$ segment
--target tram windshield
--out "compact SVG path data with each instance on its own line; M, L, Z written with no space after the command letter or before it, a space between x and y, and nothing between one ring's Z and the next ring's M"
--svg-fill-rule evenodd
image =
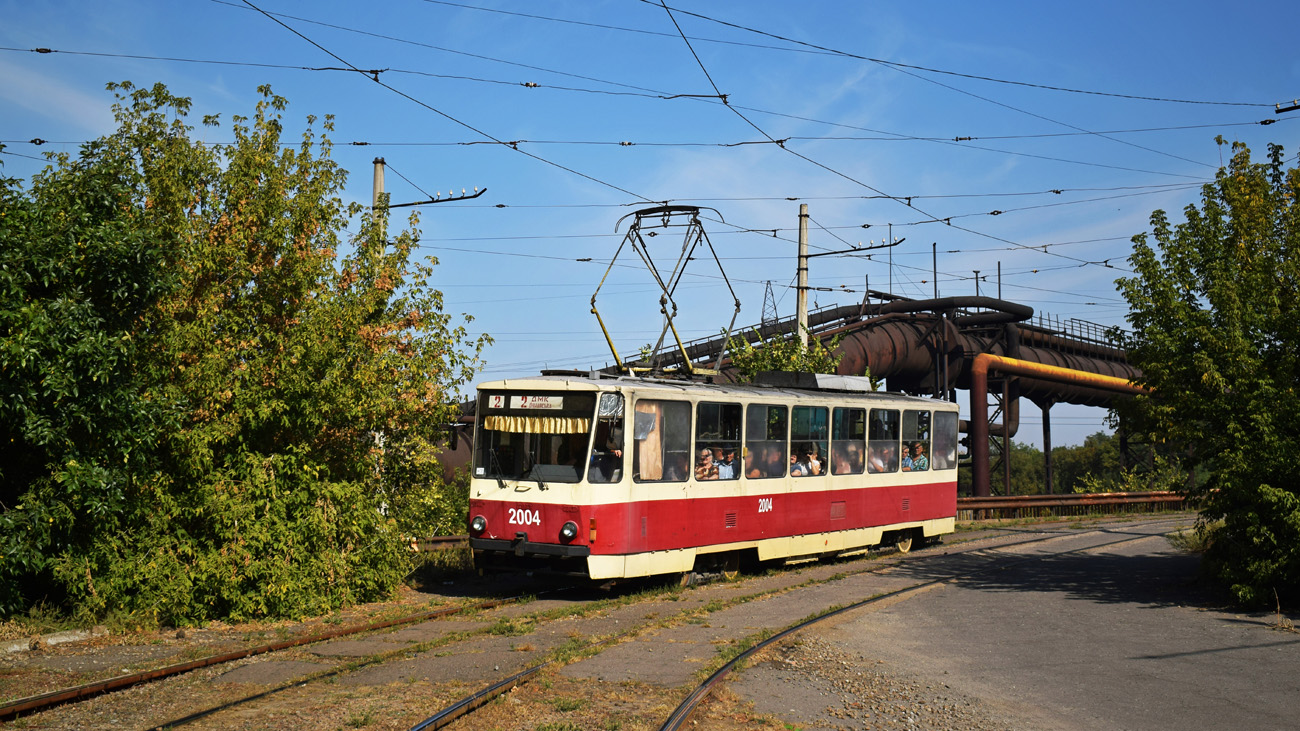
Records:
M478 478L537 481L542 488L548 483L573 483L581 480L586 465L597 395L592 393L556 392L480 392L477 414L478 428L473 473Z

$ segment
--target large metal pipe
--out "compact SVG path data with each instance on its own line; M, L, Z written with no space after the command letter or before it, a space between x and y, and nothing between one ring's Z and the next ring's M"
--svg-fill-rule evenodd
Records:
M988 353L981 353L974 358L970 371L971 383L970 451L972 456L973 490L974 497L988 497L990 493L988 470L989 464L987 410L987 379L990 371L1033 377L1038 380L1071 385L1083 385L1095 391L1133 395L1150 393L1150 389L1137 385L1126 379L993 355Z
M960 315L954 318L959 325L985 325L1028 320L1033 316L1034 310L1029 306L985 296L957 296L925 300L898 300L880 306L878 311L881 315L896 312L952 312L977 308L991 311Z
M830 331L827 335L846 334L837 351L842 355L838 371L841 375L870 373L874 378L889 378L918 384L935 378L940 361L947 360L949 382L934 391L942 391L944 387L967 389L971 387L970 361L979 353L988 353L1060 368L1129 380L1139 377L1141 372L1125 362L1029 345L1022 341L1014 354L1007 344L1005 332L991 334L960 331L942 318L932 315L896 313ZM1083 382L1063 384L1034 375L1018 379L1019 395L1041 404L1047 401L1106 407L1115 394ZM932 334L940 328L948 329L946 337L936 339ZM940 342L946 345L946 352L941 352ZM1026 329L1017 326L1022 337Z

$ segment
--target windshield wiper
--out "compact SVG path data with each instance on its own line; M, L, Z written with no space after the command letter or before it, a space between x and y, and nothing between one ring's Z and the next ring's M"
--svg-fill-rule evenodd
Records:
M539 489L543 491L548 489L536 469L538 465L537 461L534 459L526 469L526 474L531 475L533 479L537 482ZM530 453L528 456L532 456Z
M493 474L498 482L499 489L505 489L506 486L501 476L502 470L499 460L498 461L496 450L489 447L489 458L490 462L489 467L493 470Z

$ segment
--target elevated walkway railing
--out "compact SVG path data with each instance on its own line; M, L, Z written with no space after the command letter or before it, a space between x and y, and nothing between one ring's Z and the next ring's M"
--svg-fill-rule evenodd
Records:
M957 502L957 520L962 521L1005 518L1022 518L1165 511L1188 509L1183 494L1171 491L1146 492L1090 493L1074 494L980 497L958 497Z

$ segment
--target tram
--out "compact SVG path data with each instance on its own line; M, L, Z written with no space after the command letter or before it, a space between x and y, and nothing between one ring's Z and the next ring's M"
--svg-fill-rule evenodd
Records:
M550 571L602 580L670 574L731 573L748 564L841 555L888 543L903 549L954 531L957 484L958 407L954 403L873 391L867 378L804 374L790 386L764 382L742 385L589 373L503 380L483 384L478 388L470 489L469 534L476 564L479 568Z

